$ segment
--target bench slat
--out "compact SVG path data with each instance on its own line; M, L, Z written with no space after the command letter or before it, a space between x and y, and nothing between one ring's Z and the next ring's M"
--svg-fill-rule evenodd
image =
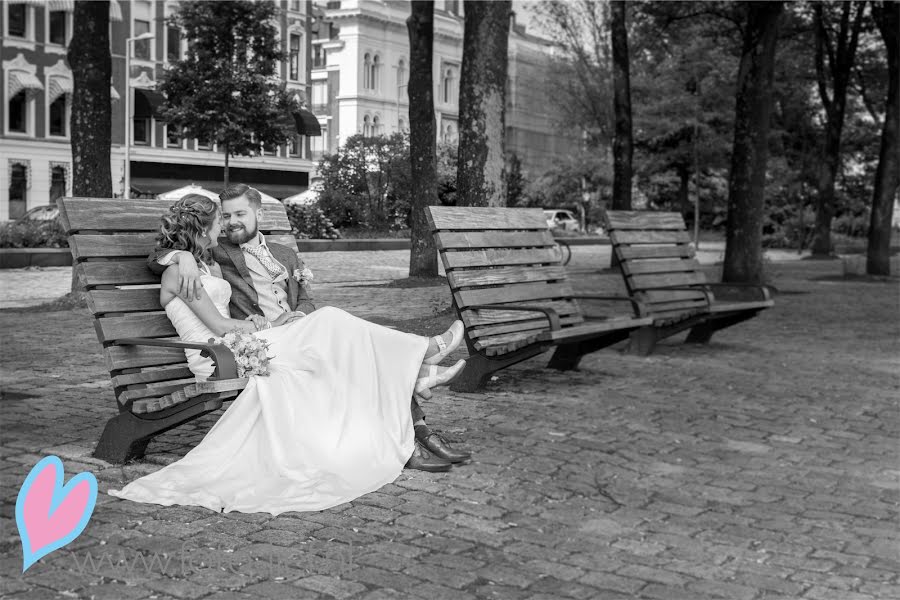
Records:
M666 244L689 243L691 239L688 233L683 230L615 230L608 233L613 244Z
M506 248L444 252L439 253L446 271L471 267L492 266L510 266L528 264L561 264L561 255L557 247L549 248L516 249Z
M468 331L469 338L473 340L486 337L509 333L532 331L542 331L549 328L549 323L546 318L538 319L531 319L516 322L499 324L494 326L485 327L469 328ZM584 322L584 320L580 315L560 317L560 324L563 326L576 325Z
M619 257L625 262L636 259L689 258L694 256L693 248L686 244L676 244L678 245L658 246L620 246L616 247Z
M438 250L443 250L459 248L499 248L522 247L552 247L557 245L548 229L541 232L497 232L493 231L460 233L456 232L438 232L434 236Z
M70 232L84 230L121 232L132 231L154 231L159 228L161 216L166 213L173 202L154 199L111 199L67 198L63 220L65 229ZM270 203L265 203L259 221L259 228L264 231L281 231L290 233L291 229L290 223L283 209L279 211L276 207L281 207L280 203L274 206ZM110 203L114 203L114 210L110 210Z
M660 229L681 230L686 229L682 214L675 212L637 211L606 211L607 230L621 230L625 229L642 230Z
M707 297L702 290L694 291L670 290L656 290L652 291L638 291L637 293L645 303L653 304L686 300L703 300Z
M476 286L551 281L567 279L564 267L503 267L497 268L449 272L447 276L452 289L468 286Z
M101 234L76 234L69 237L70 248L76 261L94 257L141 257L146 258L155 246L156 233L150 232L105 235Z
M160 397L185 388L185 386L195 383L195 379L192 377L189 379L178 380L168 383L154 386L144 387L139 387L122 391L118 398L121 403L146 398Z
M474 347L480 351L488 349L494 350L487 355L498 355L508 353L526 346L531 345L537 341L539 331L533 332L513 333L481 338L474 342Z
M511 322L533 320L538 317L546 323L546 319L542 313L519 311L513 311L491 310L487 311L479 310L469 310L464 308L459 313L467 328ZM540 301L528 302L528 306L537 306L554 310L562 318L569 316L583 320L580 306L573 300L558 300L556 301Z
M628 277L629 281L629 288L633 291L640 291L648 288L668 286L689 286L701 284L705 284L707 280L705 276L702 272L678 272L676 273L648 274L644 275L636 275Z
M103 349L108 370L113 373L123 369L154 367L181 364L185 363L186 358L183 349L177 348L125 346L111 346Z
M115 312L137 312L158 311L160 307L160 291L159 287L143 289L131 289L93 290L88 292L86 296L88 306L94 316Z
M547 229L547 223L542 210L538 208L519 208L515 209L491 207L452 207L432 206L426 213L431 230L452 230L485 229L485 224L489 224L490 229L534 229L543 230Z
M565 327L555 331L548 330L543 332L538 339L558 342L574 341L592 337L598 333L641 327L652 323L652 318L615 317L609 319L593 321L572 327Z
M159 283L160 276L153 274L146 265L145 255L144 259L136 260L99 260L85 261L74 265L76 275L85 287L89 289L101 285L138 285Z
M568 282L548 284L539 282L519 285L508 285L500 287L457 291L452 293L457 305L461 310L470 305L508 303L534 300L564 298L574 296L571 286Z
M114 387L124 387L137 384L144 384L188 378L194 376L187 366L179 366L174 368L162 369L117 375L112 377L112 383Z
M700 269L700 265L694 258L689 259L667 259L629 260L622 263L622 269L626 275L635 275L657 273L665 273L691 271L695 271Z
M112 317L102 317L95 320L95 327L99 340L103 343L109 342L124 338L143 337L151 338L173 336L178 336L175 330L164 311L154 313L137 313Z

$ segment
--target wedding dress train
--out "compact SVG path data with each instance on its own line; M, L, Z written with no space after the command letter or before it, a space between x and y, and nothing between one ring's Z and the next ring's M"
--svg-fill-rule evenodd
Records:
M252 376L246 388L231 404L199 444L178 461L108 493L119 498L164 505L198 505L217 511L266 512L275 515L289 511L309 511L325 509L354 499L394 481L415 449L410 403L416 379L428 345L428 338L392 330L360 319L336 308L324 307L295 322L253 334L270 342L270 376ZM182 340L204 342L214 335L182 300L176 297L165 308ZM207 273L201 277L204 286L220 313L227 316L231 289L228 282ZM187 351L188 365L201 380L212 374L212 363L195 351Z

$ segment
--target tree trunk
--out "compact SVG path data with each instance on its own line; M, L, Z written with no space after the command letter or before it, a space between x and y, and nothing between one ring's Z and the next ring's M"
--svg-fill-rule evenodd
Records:
M747 17L737 83L734 138L729 186L728 215L726 233L726 247L723 272L723 282L737 282L762 283L762 232L764 187L766 170L768 129L773 102L773 80L776 45L779 19L784 5L780 2L746 2Z
M850 25L849 18L853 3L845 0L842 4L841 26L835 48L827 36L823 15L824 3L814 3L816 30L816 67L819 92L826 115L826 134L817 183L817 210L812 251L815 256L827 256L832 254L831 224L835 211L835 183L840 167L840 146L846 106L846 95L851 75L861 25L865 2L857 2L854 23ZM832 82L832 97L828 96L828 79ZM829 68L824 67L827 55Z
M490 2L466 0L464 4L465 22L459 101L458 200L458 204L464 206L505 206L507 193L505 161L505 113L508 52L508 37L511 7L511 0L498 0Z
M900 88L900 18L900 3L894 2L872 3L872 13L886 46L889 77L884 123L882 133L879 160L875 176L873 199L868 237L867 260L867 274L890 276L890 244L894 202L900 182Z
M624 0L612 0L611 5L612 10L611 22L615 126L615 135L613 145L613 188L612 209L617 210L631 210L632 161L633 155L632 122L630 88L630 74L626 18L626 4Z
M111 61L109 31L109 1L75 2L73 25L73 37L70 44L67 57L73 76L73 91L70 129L71 135L73 195L98 198L112 198L111 153ZM73 268L72 291L77 292L81 290Z
M425 213L425 206L439 205L436 158L436 128L434 108L432 63L433 59L433 2L425 0L414 0L411 4L411 15L407 20L410 48L410 71L407 89L409 106L411 181L411 222L410 277L438 277L438 268L436 248Z

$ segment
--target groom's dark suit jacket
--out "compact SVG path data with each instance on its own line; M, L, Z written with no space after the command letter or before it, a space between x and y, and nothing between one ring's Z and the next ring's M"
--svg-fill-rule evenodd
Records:
M258 295L253 286L252 278L245 261L242 248L221 237L217 246L211 249L211 256L221 267L223 278L231 284L232 291L229 309L232 318L243 320L251 314L263 315L258 303ZM290 309L309 313L315 310L315 305L311 302L307 290L292 277L296 269L303 269L303 265L295 251L281 244L266 241L267 246L275 259L286 267L288 272L287 283L287 299ZM161 274L167 267L159 264L157 260L173 250L169 249L156 249L148 256L148 266L155 274Z

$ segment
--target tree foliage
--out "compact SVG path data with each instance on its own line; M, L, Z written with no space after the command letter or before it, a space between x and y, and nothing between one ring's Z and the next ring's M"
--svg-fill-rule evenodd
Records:
M280 12L275 3L238 0L224 2L188 0L180 2L170 21L171 25L180 29L188 41L186 57L172 62L162 75L158 88L167 98L160 115L170 127L175 127L184 135L216 144L225 155L226 177L229 157L259 155L263 146L274 146L286 143L296 132L290 111L303 98L296 98L289 93L276 73L285 56L279 46L275 22Z

